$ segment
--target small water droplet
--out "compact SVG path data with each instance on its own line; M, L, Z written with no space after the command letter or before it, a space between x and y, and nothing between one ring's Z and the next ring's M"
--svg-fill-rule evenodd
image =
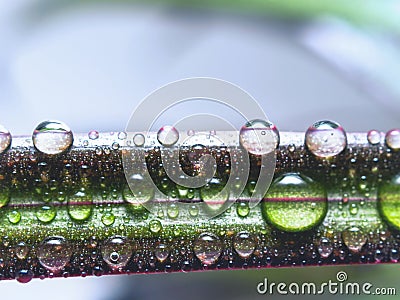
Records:
M170 204L167 209L167 213L168 217L174 219L178 217L179 213L179 209L177 205L175 204Z
M64 238L59 236L52 236L54 237L49 237L43 240L38 249L37 255L40 263L43 267L55 273L59 273L66 265L70 260L72 253L72 247L70 243Z
M9 212L7 216L10 223L15 224L19 223L21 219L21 215L18 211L14 210L10 212Z
M103 214L101 219L102 223L106 226L110 226L115 222L115 218L114 214L110 213L112 212L108 212Z
M111 146L113 150L118 150L120 146L118 142L113 142Z
M71 130L66 124L59 121L44 121L37 126L34 131L32 136L33 144L37 150L43 153L52 155L61 153L69 149L73 142L73 135Z
M10 133L4 126L0 125L0 153L2 153L8 149L10 147L11 143L12 137Z
M38 220L44 223L46 223L50 222L55 218L57 213L55 208L52 206L48 205L44 205L36 212L36 216Z
M19 242L15 248L15 253L19 260L20 259L25 259L29 252L29 248L24 242Z
M349 208L349 211L351 215L356 215L358 212L358 205L356 203L352 203Z
M197 206L195 205L191 205L189 208L189 212L190 216L194 217L198 216L199 212L199 210Z
M369 143L372 145L376 145L380 143L381 139L381 132L380 132L376 130L370 130L367 134L367 138Z
M158 131L157 135L157 139L162 146L168 147L172 146L178 142L179 138L179 133L175 127L167 125L168 126L164 126Z
M250 210L250 208L248 202L239 202L236 209L237 213L240 217L245 217L249 214Z
M367 240L367 238L363 231L357 227L352 227L348 228L342 232L342 237L343 241L349 249L349 250L353 252L357 252L361 251L362 247L363 247Z
M383 260L384 256L384 254L382 250L378 249L376 249L374 256L376 262L381 262Z
M126 139L127 135L126 132L119 132L118 135L118 139L122 140Z
M262 205L262 209L263 215L269 223L281 230L286 231L293 232L309 230L317 225L322 221L326 214L327 208L327 195L325 190L322 185L303 175L292 173L287 173L274 181L264 198Z
M242 127L239 134L240 144L250 153L257 155L262 155L270 153L274 151L279 145L280 141L280 137L279 132L275 125L271 122L257 119L248 122Z
M346 134L344 130L338 123L330 121L320 121L315 123L311 126L308 129L305 136L305 143L308 149L315 155L319 157L332 157L337 155L345 149L347 145L347 139Z
M215 235L211 233L201 233L197 238L194 243L193 249L196 256L203 264L207 265L211 265L215 263L218 259L222 251L223 245L220 239Z
M327 258L333 251L333 247L331 242L328 238L324 237L322 237L319 242L318 249L318 251L321 257L323 258Z
M161 231L162 227L162 225L160 221L158 220L151 220L149 223L149 230L153 233L159 233Z
M145 136L143 134L139 133L137 134L135 134L133 138L133 142L135 146L140 147L144 145L145 141Z
M68 212L72 219L76 221L82 221L86 220L90 217L92 210L92 202L93 200L91 195L87 193L84 189L83 189L68 198Z
M155 255L159 262L163 263L168 257L169 255L169 250L167 246L167 245L161 243L157 245L155 251Z
M99 146L98 145L95 149L96 156L97 155L99 156L102 155L103 151L101 147Z
M386 133L385 140L387 146L394 150L396 150L400 149L400 129L392 129Z
M101 252L104 260L109 266L115 269L121 268L125 266L128 262L132 254L133 247L129 241L125 237L119 236L114 236L104 241Z
M250 233L246 232L240 232L234 237L233 244L234 248L236 252L237 252L239 256L245 259L249 258L252 254L253 253L256 246L256 242L254 238Z
M99 132L95 130L90 130L92 131L89 131L88 135L89 139L94 140L98 139L99 137Z

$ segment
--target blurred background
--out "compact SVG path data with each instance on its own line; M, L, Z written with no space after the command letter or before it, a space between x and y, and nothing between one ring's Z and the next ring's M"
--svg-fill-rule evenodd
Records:
M0 1L0 121L13 135L30 134L38 123L47 119L58 119L64 121L76 132L85 132L94 129L101 131L119 131L124 129L133 109L144 97L155 89L172 81L195 76L220 78L238 85L258 100L270 118L280 130L304 131L315 121L328 118L340 122L347 131L388 130L400 125L400 3L396 0L319 1L315 0L261 0L235 1L221 0L185 1L29 0ZM294 268L149 275L36 280L24 285L14 282L0 282L1 298L58 299L177 299L184 298L257 299L271 295L257 295L256 285L266 277L270 281L321 282L334 279L339 270L346 271L351 281L370 282L375 286L396 287L400 294L400 267L396 265L371 265L365 266Z

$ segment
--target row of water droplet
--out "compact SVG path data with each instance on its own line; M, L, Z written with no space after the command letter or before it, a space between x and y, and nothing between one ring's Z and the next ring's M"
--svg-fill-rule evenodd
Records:
M319 121L310 126L306 132L305 139L305 143L308 149L315 155L319 157L331 157L336 155L343 151L347 145L347 139L346 134L342 126L337 123L332 121L325 120ZM262 120L253 120L246 123L241 129L239 135L240 144L250 153L258 155L269 153L279 146L279 132L277 128L273 123ZM41 123L36 127L32 135L33 144L38 151L50 155L59 154L69 149L73 143L73 134L71 130L65 123L59 121L49 120ZM177 129L170 125L166 125L157 131L157 139L160 144L166 147L170 147L176 144L179 139L179 133ZM390 148L394 150L400 149L400 129L392 129L386 133L385 138L386 145ZM4 126L0 126L0 153L4 152L10 147L12 140L11 134ZM380 144L382 137L382 133L376 130L372 130L367 133L367 139L370 144L375 145ZM145 144L146 138L142 133L138 133L133 136L132 142L136 146L141 147ZM89 140L96 140L100 136L99 132L93 130L88 133ZM128 137L124 131L118 134L118 139L124 140ZM196 133L192 130L188 130L188 135L193 135ZM119 145L116 141L113 147L118 149ZM217 134L215 131L211 134Z

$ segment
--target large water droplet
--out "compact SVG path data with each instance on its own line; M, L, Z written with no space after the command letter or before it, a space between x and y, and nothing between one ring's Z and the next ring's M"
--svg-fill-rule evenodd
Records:
M330 121L320 121L315 123L310 127L308 129L305 136L305 141L306 145L311 152L315 155L321 157L331 157L336 155L340 153L344 150L347 145L347 139L346 134L344 130L338 123Z
M167 147L174 146L172 145L176 144L179 139L179 133L177 129L175 127L167 125L168 126L164 126L158 131L157 136L157 138L160 144Z
M125 201L132 204L142 204L154 198L155 190L153 183L149 180L146 180L141 174L133 174L128 180L129 186L124 186L122 193L122 195Z
M72 219L76 221L82 221L86 220L90 217L92 210L92 203L93 199L92 196L83 189L68 198L68 212Z
M62 237L54 236L45 239L39 246L37 254L40 264L44 267L52 272L57 273L61 271L69 261L71 257L72 253L72 247L70 243L68 243L66 239Z
M47 223L52 221L56 216L56 210L53 206L45 205L46 206L42 206L36 213L36 216L38 220L44 223Z
M326 215L327 207L327 195L325 190L320 184L305 176L294 173L288 173L276 179L271 186L264 199L262 206L262 211L264 216L268 222L280 230L292 232L303 231L311 229L320 223Z
M6 206L8 203L10 199L10 192L7 187L6 189L5 187L4 189L4 186L0 192L0 208Z
M73 136L72 132L69 127L65 124L59 121L44 121L37 126L34 131L32 137L33 143L37 150L46 154L58 154L63 152L69 149L73 142Z
M21 283L27 283L31 281L34 276L34 273L30 270L22 269L24 270L19 270L16 275L16 280Z
M224 189L225 186L221 179L216 177L213 177L205 186L200 189L200 198L207 204L209 208L215 210L219 209L225 204L229 197L229 193L228 189Z
M0 125L0 153L2 153L8 149L10 147L12 138L10 133L4 126Z
M7 215L8 219L10 223L15 224L19 223L21 219L21 215L18 211L14 210L10 212Z
M385 137L385 141L388 147L389 147L394 150L396 150L400 149L400 129L394 129L387 132Z
M349 249L349 250L353 252L357 252L361 251L362 247L363 247L367 240L367 238L363 231L361 230L357 227L351 227L349 228L348 228L342 232L342 237L343 241Z
M390 180L386 181L379 186L378 191L378 207L382 217L387 222L398 230L400 230L400 174L395 176Z
M256 246L256 242L254 238L250 233L246 232L240 232L234 237L233 244L234 248L240 257L241 257L245 259L249 258L252 254L253 253Z
M279 132L274 124L270 122L262 120L257 119L247 122L241 129L239 135L240 142L243 147L250 153L257 155L262 155L270 153L274 151L279 145L280 139Z
M328 238L324 237L322 237L319 242L318 249L318 251L321 257L323 258L327 258L333 251L333 247L331 242Z
M132 254L133 248L131 244L125 237L119 236L114 236L104 241L101 252L104 260L111 268L118 269L124 267L128 262Z
M193 249L196 256L203 264L207 265L211 265L215 263L218 259L221 254L223 245L220 239L215 235L211 233L201 233L194 243Z

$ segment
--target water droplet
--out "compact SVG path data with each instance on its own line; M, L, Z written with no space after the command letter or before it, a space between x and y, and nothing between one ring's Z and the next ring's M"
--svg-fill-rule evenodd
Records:
M0 208L1 208L7 205L10 199L10 193L8 189L3 187L1 191L0 192Z
M162 227L161 222L158 220L151 220L149 223L149 230L153 233L159 233L161 231Z
M207 265L211 265L215 263L218 259L222 251L223 245L220 239L215 235L211 233L201 233L197 238L194 243L193 249L196 256L203 264Z
M118 139L122 140L126 139L127 135L126 132L119 132L118 135Z
M23 270L18 271L16 275L16 280L21 283L27 283L31 281L34 275L34 273L30 270L23 269Z
M250 210L250 208L248 202L239 202L236 209L237 214L241 217L245 217L249 214Z
M145 179L142 175L138 174L133 174L128 180L129 186L124 186L122 193L122 195L125 201L132 204L142 204L154 198L155 191L153 183Z
M238 254L241 257L245 259L249 258L252 254L253 253L256 246L256 242L254 238L250 233L246 232L240 232L234 237L233 244L235 250Z
M83 190L79 191L73 195L68 198L68 212L72 219L76 221L82 221L86 220L90 217L92 210L92 200L93 202L92 196L82 189Z
M279 146L280 138L279 132L275 125L271 122L257 119L248 122L242 127L239 134L240 144L250 153L257 155L262 155L270 153L274 151Z
M155 250L155 255L159 262L163 263L168 257L169 255L169 250L167 246L167 245L160 243L162 244L158 244Z
M101 219L102 223L106 226L110 226L115 222L115 218L114 214L110 213L110 212L103 214Z
M396 150L400 149L400 129L392 129L386 133L385 140L387 146L394 150Z
M42 206L36 213L36 216L38 220L44 223L46 223L50 222L55 218L57 213L55 208L53 206L45 205L46 206Z
M102 155L103 151L101 147L99 146L98 145L95 149L96 156L97 155L99 156Z
M128 262L132 254L133 247L129 241L125 237L119 236L113 236L105 241L102 247L101 253L104 260L109 266L116 269L124 267Z
M8 149L10 147L12 138L10 133L4 126L0 125L0 153L2 153Z
M133 138L133 142L135 146L140 147L144 145L145 141L145 137L144 135L139 133L140 134L135 134Z
M325 190L320 184L305 176L294 173L287 173L274 181L269 190L265 196L262 206L262 211L264 216L268 222L277 228L284 231L295 232L308 230L314 227L320 223L326 215L327 207L327 195Z
M160 144L166 147L168 147L172 146L178 142L179 138L179 133L175 127L167 125L168 126L164 126L158 131L157 136L157 138Z
M381 137L381 133L379 131L375 130L370 130L367 134L367 138L369 143L372 145L376 145L380 143Z
M357 252L361 251L362 247L363 247L367 240L367 238L363 231L361 230L357 227L351 227L349 228L348 228L342 232L342 237L343 241L349 249L349 250L353 252Z
M54 237L49 237L43 240L38 249L37 255L40 263L43 267L55 273L59 273L66 265L70 260L72 253L72 247L70 243L64 238L59 236L52 236Z
M322 258L326 258L330 256L330 255L333 251L333 247L331 242L328 238L324 237L322 237L319 242L318 251L320 255Z
M170 204L167 209L167 213L168 217L174 219L178 217L179 213L179 209L177 205L175 204Z
M120 146L118 142L113 142L111 146L113 150L118 150Z
M330 121L320 121L315 123L310 127L308 129L305 136L305 143L309 150L315 155L321 157L332 157L339 154L346 148L347 144L347 139L346 134L344 130L338 123Z
M19 260L20 259L25 259L29 252L29 248L24 242L19 242L15 248L15 253Z
M349 211L351 215L356 215L358 212L358 207L356 203L352 203L349 208Z
M19 223L21 219L21 215L18 211L14 210L10 212L9 212L7 216L10 223L15 224Z
M383 254L382 250L378 249L376 249L374 256L376 262L381 262L384 258L384 252Z
M229 193L228 189L224 189L225 186L221 179L216 177L213 177L205 186L200 189L200 198L207 204L210 209L216 210L222 207L228 199L229 197Z
M46 154L58 154L63 152L69 149L73 142L73 136L72 132L69 127L65 124L59 121L44 121L37 126L34 131L32 136L33 144L37 150Z
M387 222L398 230L400 229L400 174L395 176L390 180L386 181L381 184L378 189L378 207L382 217Z
M199 210L197 206L195 205L191 205L189 208L189 212L190 216L194 217L198 216L199 212Z
M89 139L94 140L98 139L99 137L99 132L95 130L91 130L88 134Z

